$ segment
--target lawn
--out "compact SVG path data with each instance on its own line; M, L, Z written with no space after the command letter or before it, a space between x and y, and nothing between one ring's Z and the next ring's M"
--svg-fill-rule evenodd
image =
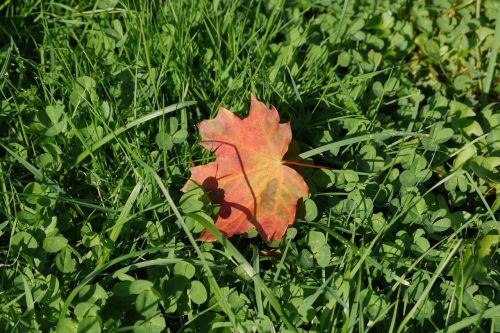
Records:
M0 332L365 332L500 332L500 3L496 0L330 0L177 0L173 1L117 0L79 1L6 0L0 3ZM281 239L266 242L255 229L227 238L212 225L223 213L223 205L213 200L210 191L195 187L185 192L192 167L214 162L214 154L202 146L198 123L215 117L220 106L243 118L249 115L251 95L278 111L282 123L290 122L293 140L284 159L305 165L291 165L304 179L310 192L298 200L294 221ZM196 240L206 228L218 239L215 243Z

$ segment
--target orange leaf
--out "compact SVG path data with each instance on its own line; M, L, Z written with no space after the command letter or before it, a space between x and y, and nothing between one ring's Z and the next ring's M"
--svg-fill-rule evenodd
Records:
M288 225L294 224L297 200L308 194L308 187L300 174L282 163L282 159L287 150L292 137L290 123L280 124L278 112L275 108L269 109L252 95L250 113L247 118L241 119L225 108L220 107L215 119L202 121L199 126L203 146L215 152L216 160L208 164L191 168L191 177L182 190L186 192L194 183L202 186L209 195L212 201L221 205L219 213L214 224L226 237L244 233L255 227L266 241L278 240L282 238ZM199 239L206 241L214 241L215 237L205 230Z

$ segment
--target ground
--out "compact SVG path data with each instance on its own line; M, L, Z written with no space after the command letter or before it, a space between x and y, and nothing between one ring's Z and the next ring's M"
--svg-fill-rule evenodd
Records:
M402 0L143 1L139 0L63 1L4 1L0 6L0 273L0 332L206 332L402 332L455 331L500 332L499 180L500 152L499 72L500 10L498 1ZM214 155L201 146L197 123L214 117L220 105L243 118L248 115L251 94L278 111L282 122L290 121L293 138L286 159L325 168L293 167L305 178L310 194L299 200L295 221L281 241L265 242L255 231L210 243L195 240L205 228L211 229L219 208L201 188L182 193L192 167L213 161Z

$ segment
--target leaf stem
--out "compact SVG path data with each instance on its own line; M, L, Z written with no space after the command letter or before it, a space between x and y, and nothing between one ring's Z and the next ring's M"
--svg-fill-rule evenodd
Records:
M311 168L322 169L334 169L331 167L323 166L308 164L298 162L288 161L282 161L283 164L288 165L294 165Z

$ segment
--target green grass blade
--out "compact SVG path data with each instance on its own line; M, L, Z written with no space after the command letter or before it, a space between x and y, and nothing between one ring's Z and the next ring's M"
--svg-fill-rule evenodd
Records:
M471 316L465 318L449 326L445 329L440 330L435 333L454 333L471 326L472 325L476 325L476 326L480 325L481 319L485 320L494 318L499 316L500 312L500 305L496 305L488 309L481 313Z
M364 260L366 260L369 265L379 270L395 281L406 286L410 285L409 281L406 280L391 270L381 264L374 258L370 255L372 250L368 249L361 249L341 235L327 226L320 223L308 222L301 222L306 223L311 225L326 232L355 254L361 256L358 263L355 267L351 272L350 278L353 278L355 274Z
M5 145L0 143L1 146L12 156L30 172L34 177L45 185L50 189L57 194L61 193L65 193L57 184L57 183L45 175L38 169L15 152L9 148Z
M469 182L480 198L491 218L495 223L498 223L494 213L491 208L486 199L479 188L478 187L476 183L468 172L465 171L466 177L468 178Z
M116 210L100 206L92 203L74 199L68 196L59 195L57 199L62 202L66 202L77 206L89 208L93 210L114 214L118 212L118 210ZM43 198L48 196L46 195L42 195L30 193L31 194L19 193L15 193L8 191L0 191L0 195L16 195L20 197L38 197ZM1 169L0 172L1 175Z
M99 267L96 267L92 272L85 276L71 292L66 299L62 305L59 315L59 322L65 318L67 314L69 307L73 300L83 287L89 283L95 278L109 268L117 264L135 257L139 257L143 256L147 254L151 254L166 249L164 248L152 248L154 249L149 249L138 251L120 256L109 261Z
M285 324L290 331L296 332L295 327L284 311L277 298L267 286L259 275L255 271L252 266L234 245L209 221L199 215L191 214L186 215L196 220L206 228L209 232L213 234L218 241L222 244L227 251L238 263L246 273L254 282L255 284L259 285L262 292L267 298L269 302L280 318Z
M31 292L31 289L27 282L25 277L24 274L22 274L20 275L23 283L23 286L25 293L26 306L27 306L26 312L27 314L31 313L34 309L35 308L33 296Z
M167 189L158 175L153 169L146 164L142 163L145 169L152 175L173 211L190 242L203 264L209 283L217 297L235 330L238 332L245 332L241 326L237 321L235 315L227 301L224 297L220 288L216 281L212 272L201 250L193 236L186 225L184 219L170 195Z
M459 248L462 243L462 240L458 240L455 245L448 254L440 263L437 268L432 278L416 302L411 310L409 311L400 324L397 330L398 333L402 332L405 328L407 323L413 316L418 309L418 308L427 298L427 296L435 283L440 276L444 269L450 261L455 253Z
M500 10L497 10L494 38L489 59L485 81L484 79L483 91L485 95L489 94L490 89L493 79L497 60L498 56L498 51L500 44Z
M118 136L124 132L134 127L153 119L172 112L177 111L197 103L194 101L188 101L171 105L161 110L156 111L135 120L125 125L111 133L107 135L91 145L90 149L85 150L78 156L76 160L75 165L79 164L91 154L102 146Z
M255 300L257 304L257 306L259 317L263 317L264 315L264 308L262 300L262 296L261 289L259 284L254 282L255 298ZM259 274L260 272L260 260L259 253L258 249L256 245L252 245L253 255L253 267L256 273Z
M305 313L306 312L308 308L312 308L315 301L323 294L325 290L329 285L335 276L334 274L331 274L315 292L311 295L306 297L303 302L300 306L298 310L299 314L301 313Z
M125 274L134 270L149 267L156 266L160 266L173 265L179 262L187 262L197 266L203 266L202 260L197 260L186 258L159 258L157 259L147 260L135 263L121 268L113 273L114 278L115 277L122 274ZM244 278L235 273L224 266L211 263L208 263L209 267L212 269L224 272L226 274L230 275L234 278L240 279L245 282Z
M356 112L357 113L359 114L360 112L359 108L357 104L354 100L346 87L343 82L341 78L335 73L334 72L334 76L338 83L340 87L345 99L350 103Z
M132 207L136 200L142 188L142 182L138 182L130 194L125 204L122 208L120 214L111 230L109 238L112 242L112 246L114 246L120 234L124 224L127 219ZM106 246L102 255L97 263L96 267L102 266L107 260L112 252L112 248Z
M316 148L310 150L303 153L299 155L300 158L305 159L322 153L333 149L366 141L375 140L384 140L395 137L422 137L427 135L419 133L414 132L388 131L379 133L363 135L347 139L342 140L335 142Z

